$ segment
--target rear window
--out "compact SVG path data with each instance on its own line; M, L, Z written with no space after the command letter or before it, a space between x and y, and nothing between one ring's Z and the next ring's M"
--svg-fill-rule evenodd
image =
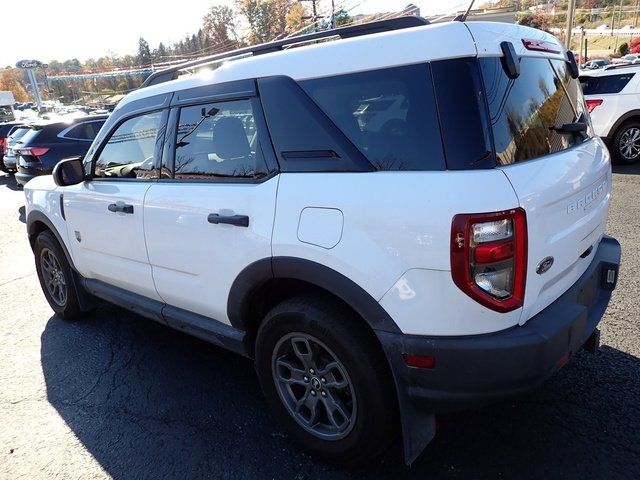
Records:
M20 139L23 136L28 132L30 131L30 127L18 127L10 133L9 138L13 141Z
M538 58L524 57L520 59L520 76L514 80L508 78L502 67L500 57L480 58L480 63L490 115L494 141L496 161L499 165L507 165L536 158L572 147L577 141L573 135L560 133L556 129L565 124L584 119L584 101L578 82L570 76L566 62Z
M431 78L430 67L427 63L303 81L299 84L377 169L399 171L444 170L445 164L436 106Z
M602 76L584 76L580 77L580 82L585 95L610 94L620 93L634 76L634 73L625 73L621 74Z

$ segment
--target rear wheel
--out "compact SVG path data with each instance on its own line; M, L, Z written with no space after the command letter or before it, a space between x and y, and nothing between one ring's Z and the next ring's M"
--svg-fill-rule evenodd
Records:
M37 273L44 295L52 309L59 315L66 319L76 319L81 313L70 266L63 251L55 237L50 231L46 230L38 235L34 248L35 260Z
M613 139L613 146L612 153L614 157L619 163L632 164L638 162L640 159L640 122L636 121L630 121L621 126L616 132Z
M339 303L322 297L304 296L284 301L269 312L262 324L257 336L256 368L264 394L272 409L290 435L311 453L331 461L348 464L362 464L381 453L394 438L394 431L397 425L395 392L386 360L371 332L361 325L359 319Z

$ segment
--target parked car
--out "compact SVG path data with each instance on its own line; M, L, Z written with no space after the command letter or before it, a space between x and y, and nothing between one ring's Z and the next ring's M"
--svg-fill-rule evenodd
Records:
M16 148L18 156L17 171L15 175L16 181L19 185L23 185L36 176L51 173L55 165L62 159L77 156L84 156L108 116L90 116L78 117L71 120L37 123L32 125L27 133L22 137L20 146Z
M611 64L610 60L604 59L597 59L586 62L583 66L583 69L590 70L603 68Z
M603 138L609 148L614 160L623 163L630 164L638 162L640 158L640 64L634 65L614 65L601 70L586 72L582 72L580 79L586 102L596 134Z
M8 136L10 132L15 126L20 124L20 122L8 122L4 123L0 123L0 171L7 173L9 173L5 166L3 161L4 153L4 149Z
M13 173L17 172L17 163L16 150L22 143L22 137L26 135L29 131L31 127L27 124L21 123L11 128L4 144L3 159L4 168L6 172Z
M640 61L640 54L628 54L621 57L621 60L626 63L630 63L632 64L639 63Z
M611 169L608 151L592 129L577 78L579 66L552 34L517 25L476 22L429 25L415 16L312 34L314 40L336 39L309 46L285 47L311 38L297 37L226 53L236 59L207 74L175 79L181 70L223 58L218 56L157 72L121 101L83 157L59 162L51 176L37 177L25 186L27 230L43 292L52 309L64 319L82 318L100 298L253 359L266 400L291 437L312 453L337 462L363 463L385 450L401 425L407 463L413 461L435 434L435 413L472 407L528 391L545 381L583 347L594 352L598 345L598 326L617 282L620 243L604 234L611 191ZM356 117L364 101L404 96L393 130L368 125L383 114Z

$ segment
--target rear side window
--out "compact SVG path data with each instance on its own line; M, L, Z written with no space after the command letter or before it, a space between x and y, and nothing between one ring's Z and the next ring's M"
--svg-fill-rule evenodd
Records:
M371 163L379 170L404 171L445 170L445 163L429 64L421 64L301 81L300 85Z
M571 135L562 133L556 130L564 124L579 121L584 111L584 104L577 81L571 78L566 68L565 62L552 62L547 59L524 57L520 60L520 76L514 80L508 78L502 68L500 58L480 58L480 63L490 114L495 148L496 160L499 165L507 165L528 160L567 149L575 145L577 140Z
M580 81L584 95L611 94L620 93L634 76L634 73L625 73L621 74L602 76L584 76L580 77Z
M104 123L104 121L93 121L79 124L74 127L67 132L63 137L74 140L79 140L92 141L96 136L100 129Z

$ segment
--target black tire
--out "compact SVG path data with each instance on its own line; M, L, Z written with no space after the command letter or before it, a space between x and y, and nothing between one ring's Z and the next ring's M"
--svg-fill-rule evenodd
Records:
M329 461L349 465L362 465L383 452L393 440L399 424L395 389L386 359L373 333L361 324L361 320L340 303L322 296L301 296L283 301L267 314L259 329L256 342L256 370L265 396L272 410L290 436L312 454ZM304 427L287 406L286 396L293 392L281 380L278 366L285 357L277 355L288 344L306 337L320 352L332 354L337 362L346 374L342 380L338 370L321 378L319 373L302 366L310 379L309 385L296 385L300 392L313 390L312 383L321 384L315 395L319 420L311 427ZM325 424L335 424L335 411L339 421L343 410L351 415L348 427L331 439L321 438L327 431ZM334 409L333 422L328 417L329 405L336 405L335 400L343 409ZM335 389L329 384L346 383L352 384L349 388ZM291 346L291 355L297 355Z
M45 297L54 312L63 318L69 320L77 319L82 313L80 309L71 268L63 251L54 235L46 229L38 235L35 242L34 251L37 274Z
M0 171L8 174L9 172L6 168L3 161L1 159L0 162Z
M621 125L613 136L611 153L615 162L622 164L633 164L640 161L640 136L634 141L632 146L627 145L630 138L635 138L636 135L640 135L640 121L632 120Z

